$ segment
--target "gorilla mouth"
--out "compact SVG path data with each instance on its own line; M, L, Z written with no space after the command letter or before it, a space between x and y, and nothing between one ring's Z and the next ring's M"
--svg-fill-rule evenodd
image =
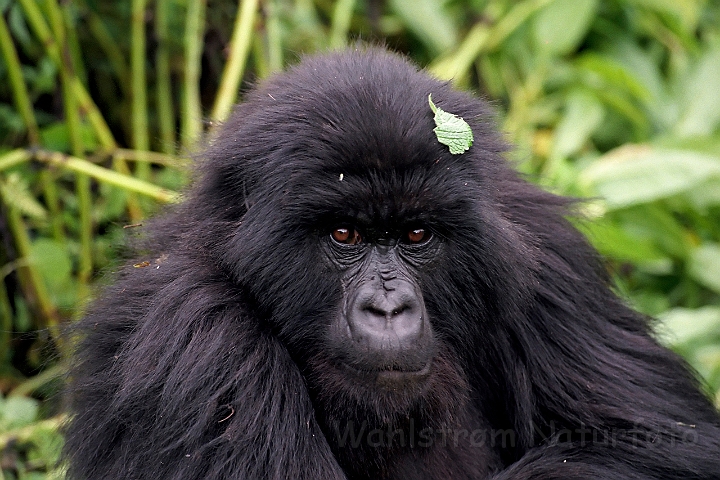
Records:
M432 367L432 361L429 361L419 369L408 369L395 365L370 370L366 369L359 369L345 362L341 363L342 369L367 382L397 386L403 384L414 384L423 382L429 379Z

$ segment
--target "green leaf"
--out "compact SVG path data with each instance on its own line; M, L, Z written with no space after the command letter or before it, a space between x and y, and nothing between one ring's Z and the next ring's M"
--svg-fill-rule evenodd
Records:
M648 264L658 262L667 262L668 260L658 248L648 239L641 236L631 235L618 226L604 219L590 222L579 222L577 226L590 240L597 249L604 255L623 261Z
M0 128L16 134L26 131L26 127L22 118L15 109L6 104L0 103ZM2 71L4 66L0 66L0 74L4 75Z
M436 55L451 50L457 43L458 34L452 16L448 14L443 1L433 0L417 0L410 2L403 0L389 0L389 7L403 22L414 35Z
M0 198L8 205L17 209L24 214L32 218L43 220L47 218L47 211L35 198L30 190L26 180L21 177L18 172L13 172L7 176L6 182L0 182Z
M18 41L23 47L27 48L33 44L33 36L30 32L24 18L22 7L18 1L10 7L8 14L8 26L14 39Z
M40 134L42 145L51 150L65 152L67 153L71 151L69 126L66 122L57 122L46 127L40 130ZM86 150L92 150L96 148L97 144L92 127L87 123L82 123L80 129L83 145Z
M680 345L711 335L716 335L720 330L720 308L715 306L707 306L698 309L676 308L670 310L659 316L660 324L658 330L659 337L667 344L674 346Z
M63 285L70 279L72 268L72 264L71 259L66 247L62 243L45 238L39 238L32 243L30 255L31 260L36 266L45 280L51 288L56 289Z
M713 206L720 205L720 178L713 178L698 186L688 193L688 198L693 205L699 210L704 211L709 207Z
M20 396L12 396L5 399L0 406L0 415L2 418L2 426L6 429L21 427L31 423L36 419L39 408L39 402L31 398Z
M461 118L453 114L443 111L432 102L431 93L428 98L429 103L432 110L435 115L434 119L436 126L434 130L439 142L448 146L451 154L461 154L470 148L473 143L473 135L472 130L468 124Z
M687 150L668 150L636 145L629 145L610 152L582 172L580 176L581 181L594 188L608 203L608 209L620 208L645 203L689 191L698 185L720 175L720 157L703 154Z
M534 27L535 41L538 49L552 55L560 55L569 53L575 50L586 34L593 18L597 7L597 0L555 0L538 12L534 20Z
M691 253L689 265L689 275L706 287L716 292L720 293L720 244L706 243L697 248Z
M579 151L591 135L600 124L604 116L604 108L595 95L583 90L577 90L570 93L567 98L565 112L554 133L553 156L567 157Z
M700 136L712 134L720 122L720 97L717 93L720 89L720 48L705 53L694 71L685 88L685 108L676 127L677 134L682 137Z
M677 216L664 205L656 203L652 203L628 208L614 212L610 214L628 234L636 238L644 238L651 242L667 255L681 259L687 259L695 247L687 233L686 228Z
M703 3L695 0L627 0L628 5L634 4L647 7L658 12L665 13L678 17L683 23L685 28L692 29L697 22Z

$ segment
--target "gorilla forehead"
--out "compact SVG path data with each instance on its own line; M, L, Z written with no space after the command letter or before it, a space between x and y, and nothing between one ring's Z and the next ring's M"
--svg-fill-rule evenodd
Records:
M442 171L434 172L430 169L409 171L404 169L378 170L372 168L362 172L343 174L342 181L335 172L318 174L305 173L294 180L283 198L282 206L289 216L301 222L305 220L321 224L347 220L359 226L371 226L388 230L405 227L415 222L440 228L436 223L441 219L447 219L451 211L462 212L467 200L457 187L458 179L446 174ZM444 182L438 179L445 176Z
M446 88L440 83L417 73L413 66L400 59L389 63L381 60L389 55L371 51L363 55L344 55L319 57L303 63L286 75L277 77L257 92L256 98L263 100L259 110L273 117L273 122L280 130L294 133L289 149L294 153L302 153L309 167L335 168L351 173L369 168L388 169L431 162L444 154L434 135L432 115L427 99L429 94Z
M454 203L463 192L472 191L479 180L477 161L494 163L497 152L504 150L492 128L491 114L484 104L464 93L453 91L447 84L419 74L416 67L399 57L380 50L368 49L361 52L336 53L307 59L288 73L274 77L251 93L225 127L218 151L233 152L225 161L230 176L240 177L252 202L273 198L272 192L283 191L282 204L290 210L313 208L352 214L361 208L367 216L388 219L411 216ZM435 138L433 115L428 103L429 93L439 106L466 119L475 132L476 146L464 155L454 156Z

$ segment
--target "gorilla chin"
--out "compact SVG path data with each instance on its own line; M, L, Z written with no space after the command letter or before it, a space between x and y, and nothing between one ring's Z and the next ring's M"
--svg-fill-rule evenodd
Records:
M432 364L429 360L428 363L420 369L415 371L390 368L383 370L359 370L345 363L341 364L341 368L348 377L353 377L372 386L392 391L418 392L419 395L424 392L424 388L430 377Z
M615 295L599 256L568 220L574 202L540 190L513 171L504 156L507 149L487 104L421 72L403 58L375 48L357 49L309 58L251 91L201 153L196 178L182 203L150 223L132 258L78 324L79 343L70 375L70 411L65 448L69 479L352 480L524 480L537 479L716 480L720 478L720 417L681 358L656 342L648 321ZM463 128L467 150L444 144L436 131L437 107ZM144 260L158 268L132 268Z

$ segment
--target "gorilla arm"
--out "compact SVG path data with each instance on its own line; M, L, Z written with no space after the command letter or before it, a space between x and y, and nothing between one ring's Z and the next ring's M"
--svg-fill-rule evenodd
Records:
M508 397L518 399L510 417L529 423L534 427L520 435L524 447L516 462L496 476L494 480L607 478L612 479L720 479L717 453L720 449L720 426L715 408L703 394L696 378L679 356L658 344L652 334L650 321L624 304L612 291L596 254L581 235L561 216L552 214L552 196L520 187L516 184L501 190L509 196L522 192L522 197L506 199L506 205L522 205L507 212L516 225L524 225L535 243L537 274L529 307L508 330L514 333L517 346L512 359L520 373L509 379ZM515 423L516 432L523 432L523 426Z
M261 330L260 322L251 317L227 281L196 260L172 257L144 268L129 268L78 326L83 337L70 388L74 390L74 420L69 426L67 451L74 458L69 478L131 478L168 479L193 478L256 479L260 478L339 479L345 478L314 418L313 411L302 376L284 348L272 335Z

